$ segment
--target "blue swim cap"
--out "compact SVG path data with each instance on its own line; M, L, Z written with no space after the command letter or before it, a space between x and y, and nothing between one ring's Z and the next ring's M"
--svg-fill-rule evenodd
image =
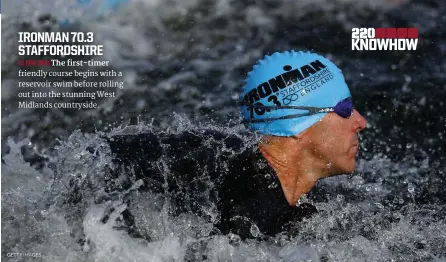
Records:
M334 107L337 103L351 95L341 70L329 60L317 54L306 52L287 51L282 53L277 52L258 61L251 72L249 72L240 98L241 102L241 113L243 118L248 124L249 128L266 135L287 136L297 135L313 125L324 117L326 113L319 113L306 116L255 123L249 123L250 120L256 120L283 117L295 114L306 114L309 110L293 109L267 109L259 107L250 107L250 105L265 106L294 106L317 107Z

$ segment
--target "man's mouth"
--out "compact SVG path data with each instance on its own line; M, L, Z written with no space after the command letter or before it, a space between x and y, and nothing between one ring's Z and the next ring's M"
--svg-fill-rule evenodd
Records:
M351 151L352 149L354 153L355 151L355 155L356 155L359 149L359 142L354 143L351 147Z
M352 147L359 146L359 140L357 135L356 134L353 138L352 136Z

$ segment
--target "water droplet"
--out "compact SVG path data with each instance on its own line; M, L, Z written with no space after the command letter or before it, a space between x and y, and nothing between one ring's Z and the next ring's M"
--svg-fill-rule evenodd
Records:
M423 97L419 100L418 104L422 106L425 106L426 102L426 97Z
M232 233L228 233L230 234L228 235L230 243L234 245L239 245L241 242L241 238L237 235Z
M412 148L413 145L411 143L407 143L406 146L407 150L408 149Z
M410 183L408 185L408 189L409 193L413 194L415 190L414 185Z
M410 82L411 80L411 76L407 75L404 76L406 82Z
M303 203L307 202L307 195L305 194L303 194L297 201L295 205L298 206L299 206Z
M399 204L403 204L404 202L404 200L403 199L399 199Z
M342 195L337 195L336 199L338 202L342 202L344 200L344 196Z
M251 225L250 232L251 233L253 237L257 237L258 236L260 232L259 228L255 225L253 225L255 224Z
M375 203L375 204L379 209L383 209L385 207L380 203Z

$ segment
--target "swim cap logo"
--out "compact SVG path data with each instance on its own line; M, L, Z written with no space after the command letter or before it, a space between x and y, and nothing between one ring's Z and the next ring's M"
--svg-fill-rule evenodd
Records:
M352 50L397 50L401 51L412 50L416 50L418 41L418 28L354 28L352 30Z
M248 92L243 98L243 104L248 105L247 109L253 118L254 116L254 112L258 115L262 115L270 110L259 107L250 107L249 105L265 106L259 100L266 98L267 101L272 103L275 106L288 105L299 98L299 96L303 96L318 88L325 83L333 78L332 74L325 64L318 60L314 61L293 70L292 65L286 65L282 67L285 72L280 75L272 78L267 81L262 83ZM278 97L281 97L282 102L280 102Z
M291 94L283 98L283 100L282 100L285 105L289 105L292 102L298 99L298 97L299 97L297 93L291 93Z
M244 123L250 129L267 135L284 136L293 136L302 132L321 120L328 113L324 111L314 111L313 108L327 108L335 106L340 101L351 96L349 89L341 70L332 61L316 53L290 50L282 52L275 52L257 61L245 79L239 99L240 111Z

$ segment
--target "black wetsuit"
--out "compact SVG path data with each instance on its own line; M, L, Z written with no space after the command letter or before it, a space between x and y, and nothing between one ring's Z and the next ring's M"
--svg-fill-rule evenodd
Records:
M203 207L216 205L220 216L214 225L217 233L226 234L230 232L237 234L244 238L258 237L262 235L271 236L286 230L289 222L300 220L304 217L308 217L316 211L315 207L309 204L304 204L298 207L289 205L285 197L277 177L272 169L255 146L244 148L243 140L234 135L227 135L217 132L210 132L203 133L196 133L186 132L178 134L148 134L116 136L109 140L110 147L115 156L115 162L132 170L131 174L137 179L142 179L146 182L142 189L162 193L169 197L174 206L173 215L188 212L204 216ZM252 225L256 225L260 232L259 236L255 233L257 229Z

